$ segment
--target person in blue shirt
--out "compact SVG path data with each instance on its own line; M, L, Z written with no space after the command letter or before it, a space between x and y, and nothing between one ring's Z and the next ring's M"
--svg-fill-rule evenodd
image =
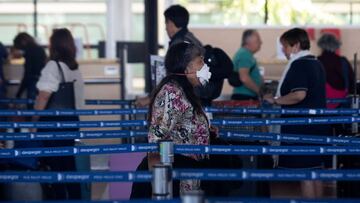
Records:
M256 30L248 29L243 32L242 39L242 43L240 48L234 56L233 61L234 67L234 71L239 73L239 78L242 83L242 85L233 89L233 93L232 98L234 100L248 100L250 99L257 100L260 92L260 86L262 85L263 81L257 62L254 56L254 54L260 50L262 42L259 34Z

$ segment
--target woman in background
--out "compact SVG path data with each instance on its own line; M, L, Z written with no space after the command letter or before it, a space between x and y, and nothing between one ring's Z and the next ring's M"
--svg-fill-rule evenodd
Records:
M339 98L345 98L348 94L354 90L354 73L352 68L348 60L343 56L338 55L336 52L340 47L341 43L334 35L329 33L324 33L320 38L317 43L322 52L318 59L323 65L326 75L326 99ZM336 108L341 105L338 103L328 103L327 106L329 108Z
M46 63L47 57L44 48L37 44L34 38L27 33L23 32L17 35L13 41L15 49L21 50L21 55L25 58L24 69L24 74L20 85L18 90L16 94L16 98L21 98L22 94L26 91L26 98L34 101L37 94L36 84L39 79L41 71L44 67ZM33 109L33 103L28 104L28 109ZM13 49L13 56L16 56L16 53Z
M55 29L50 39L50 60L41 72L41 76L36 86L37 86L39 92L34 106L35 110L40 110L49 109L50 102L51 100L52 105L60 104L69 98L62 98L58 100L51 99L58 92L62 83L69 82L73 82L73 91L68 91L74 93L74 101L70 101L73 106L69 108L80 109L84 107L84 84L78 63L75 58L76 56L76 49L73 37L69 30L65 29ZM58 200L71 199L81 199L80 183L65 183L63 184L52 184L51 187L44 187L44 194L47 195L47 199L54 199ZM43 165L47 167L52 171L75 171L76 169L74 156L64 156L60 157L43 158ZM34 117L33 120L48 121L79 121L79 116L57 116L55 117ZM74 140L52 140L43 142L44 147L57 147L74 146ZM57 128L53 129L39 129L38 132L48 132L65 131L62 129ZM66 129L66 131L77 131L80 129Z
M265 98L269 103L279 105L284 109L301 108L309 109L326 108L325 85L325 73L321 63L310 52L310 41L306 31L299 28L295 28L284 32L280 38L284 54L289 61L282 75L275 97L266 94ZM323 156L291 156L281 155L279 159L278 167L288 169L320 169L324 168L327 161ZM308 134L313 135L331 135L331 129L329 125L283 125L281 128L281 134L297 134L304 135ZM317 198L322 197L323 193L322 181L310 181L306 180L301 182L301 192L303 198ZM283 143L280 145L287 146L295 146L300 144L288 143Z

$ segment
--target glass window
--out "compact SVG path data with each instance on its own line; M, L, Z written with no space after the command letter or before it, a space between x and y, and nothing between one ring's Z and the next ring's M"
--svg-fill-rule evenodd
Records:
M360 24L360 0L354 0L282 0L249 0L245 1L233 0L175 0L174 3L178 3L185 6L191 14L190 25L219 25L223 26L232 25L258 25L265 24L265 6L267 1L267 7L268 13L266 23L268 25L335 25Z
M55 0L38 0L37 7L38 15L37 20L38 24L37 29L37 39L42 45L47 45L53 28L65 27L71 30L75 38L82 42L86 49L84 49L83 58L97 58L98 54L96 49L88 49L85 47L89 47L92 45L97 45L99 41L105 40L106 34L106 4L105 0L89 0L75 1L65 0L61 1ZM3 31L0 34L0 38L3 43L10 46L14 37L19 31L25 31L34 36L33 22L34 24L34 6L32 0L24 0L4 1L0 1L0 27Z

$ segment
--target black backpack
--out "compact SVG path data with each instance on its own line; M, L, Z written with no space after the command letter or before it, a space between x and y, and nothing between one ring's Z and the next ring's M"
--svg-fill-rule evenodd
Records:
M239 86L243 85L239 78L239 74L238 73L233 71L233 63L231 59L221 48L213 47L210 45L206 45L204 46L205 52L204 59L205 63L209 66L212 75L210 80L214 80L217 81L222 80L227 78L230 85L235 86Z

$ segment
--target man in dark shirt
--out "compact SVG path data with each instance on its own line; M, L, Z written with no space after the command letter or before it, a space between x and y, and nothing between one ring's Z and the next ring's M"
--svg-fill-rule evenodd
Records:
M44 49L34 41L36 40L28 34L24 32L18 34L14 39L14 48L21 50L22 54L25 59L24 70L24 75L17 93L15 97L20 98L25 90L26 90L28 100L29 99L34 100L37 94L36 84L40 76L42 68L45 66L46 60L46 54ZM27 106L32 110L32 105Z
M195 35L188 30L189 19L190 15L186 8L180 5L173 5L168 8L164 11L165 23L165 27L167 34L170 39L169 43L169 47L182 42L188 42L196 45L200 47L203 47L202 43L195 36ZM217 80L212 77L209 82L204 86L199 86L194 89L195 93L200 99L203 106L210 106L213 99L217 98L220 94L223 86L223 79ZM137 98L135 102L137 106L142 107L148 106L150 102L150 97L143 97L141 98ZM208 61L203 61L206 63Z
M183 7L179 5L173 5L164 11L165 21L166 31L170 39L169 43L169 47L179 43L186 41L194 44L198 46L202 47L202 43L188 30L189 17L189 13L186 8Z

